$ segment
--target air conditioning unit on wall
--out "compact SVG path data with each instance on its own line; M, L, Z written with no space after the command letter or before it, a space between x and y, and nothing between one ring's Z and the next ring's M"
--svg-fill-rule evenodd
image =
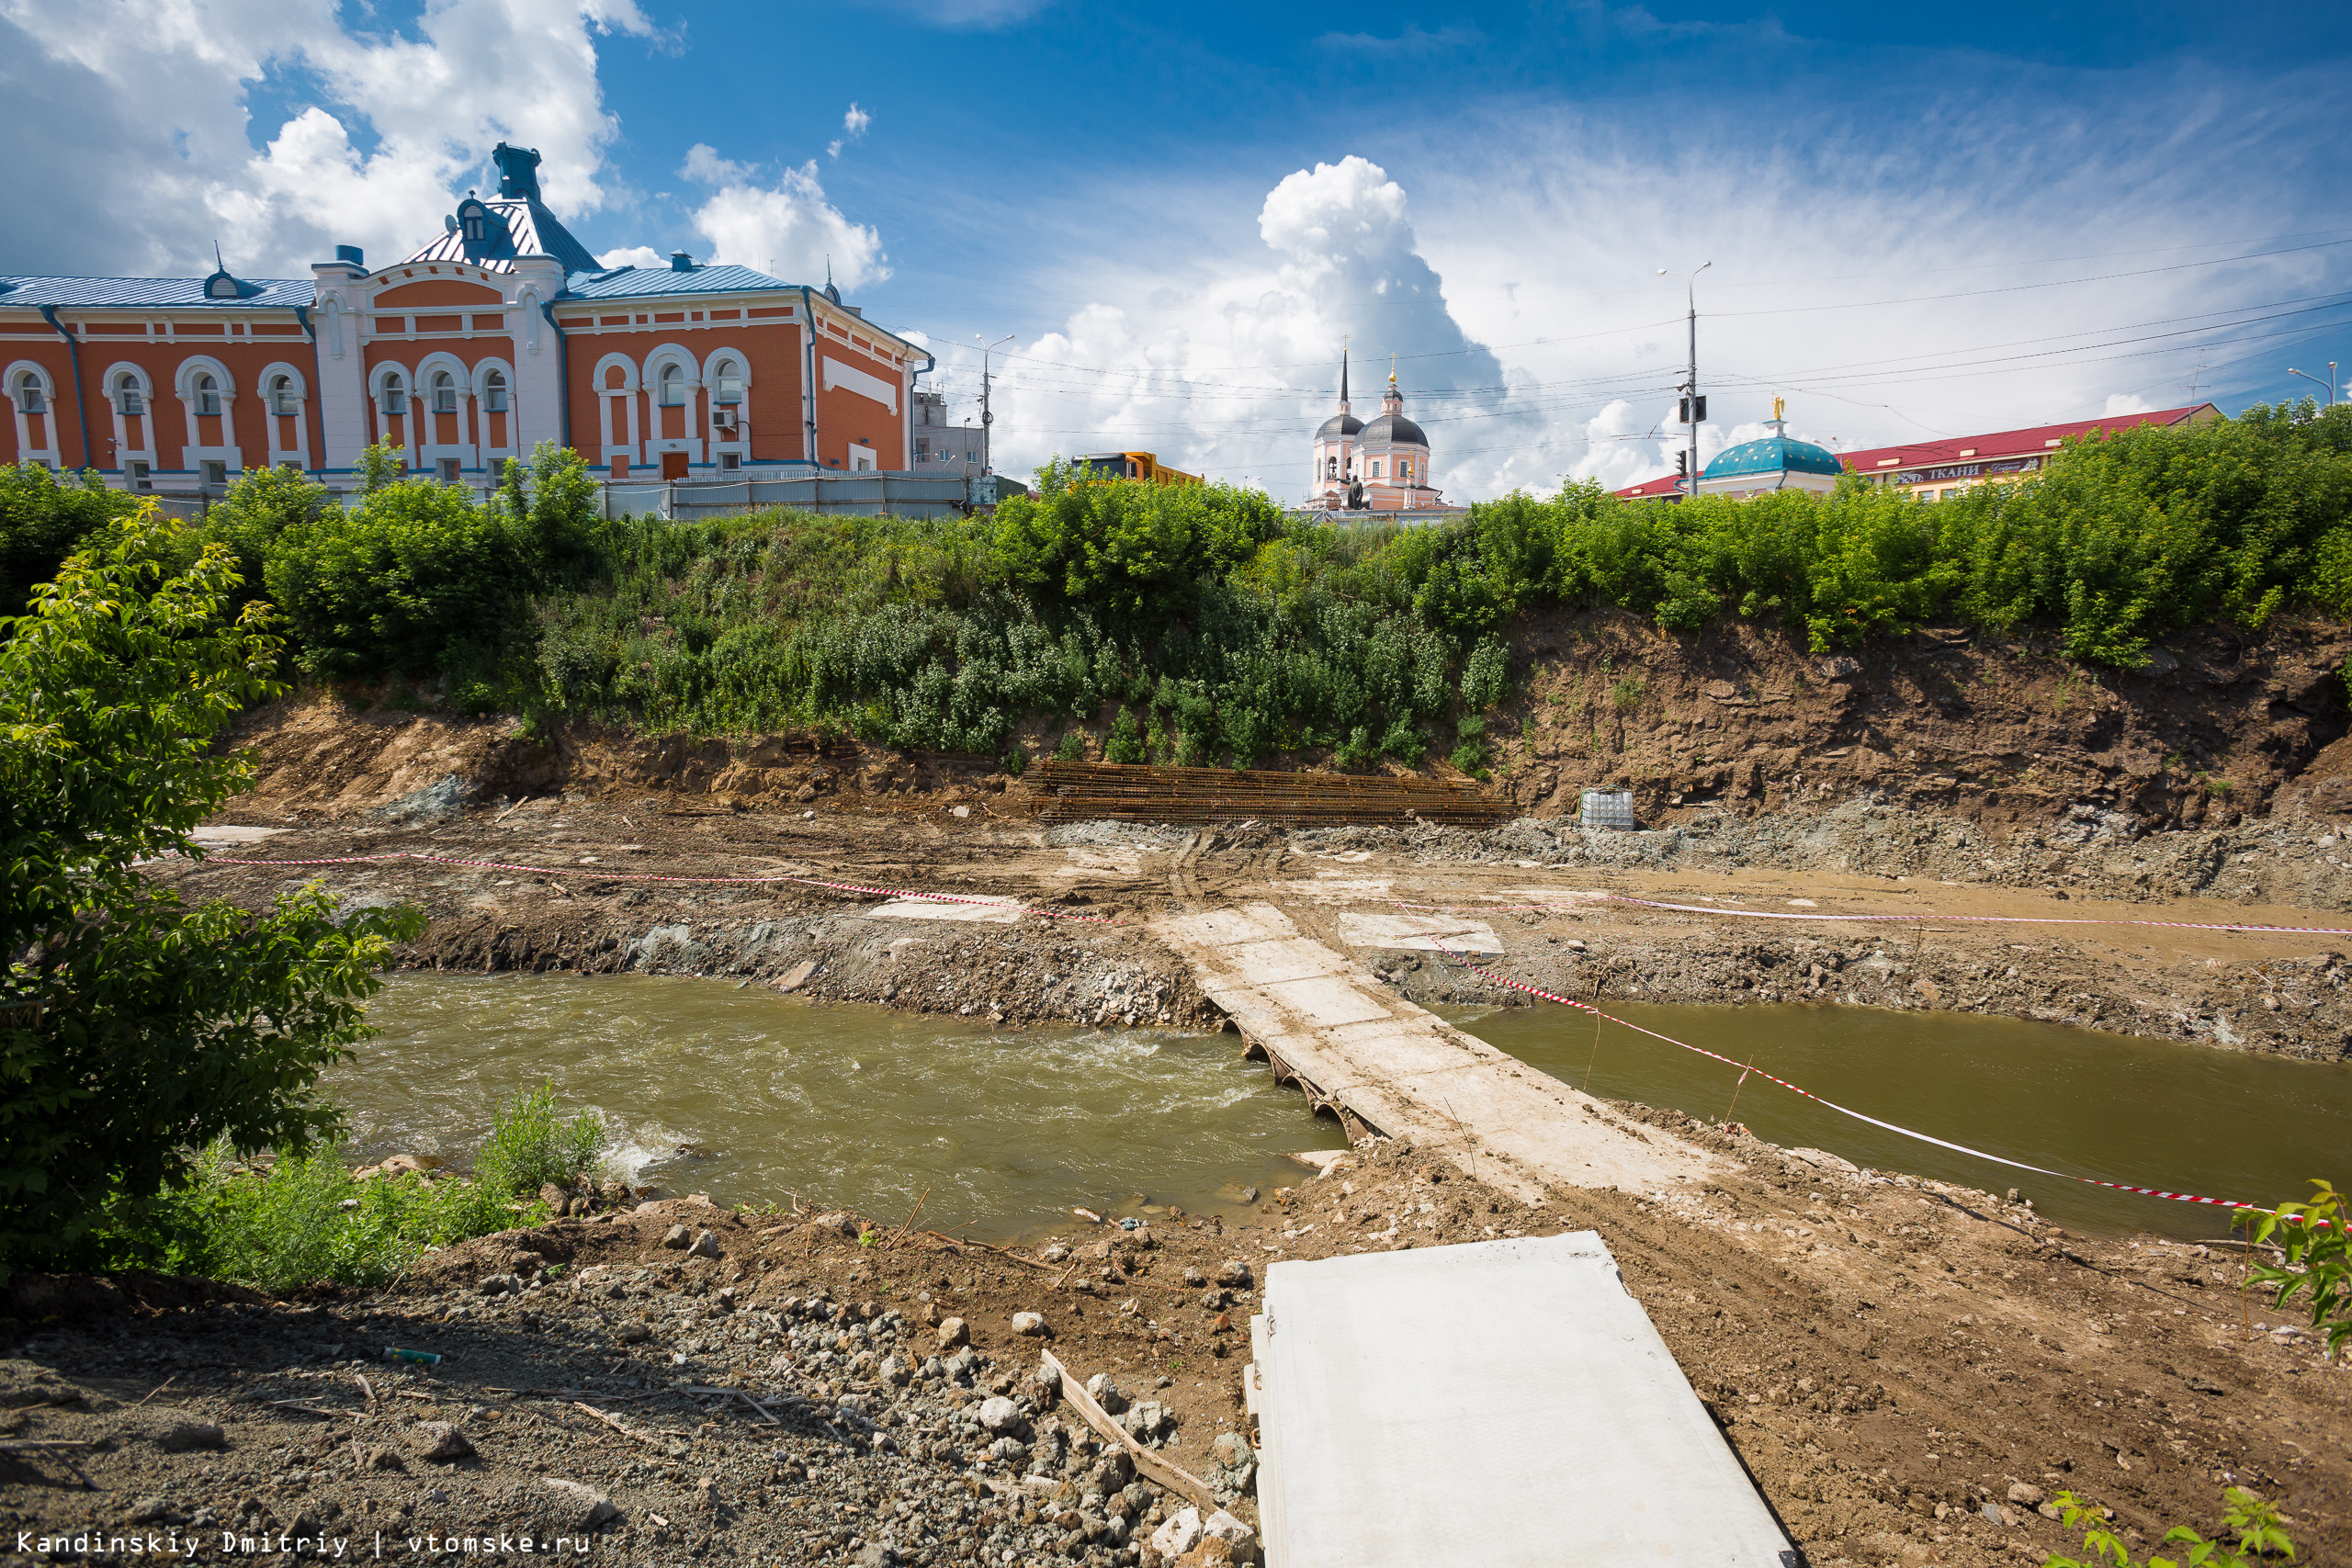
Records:
M720 408L712 412L712 424L715 431L731 432L739 429L739 417L737 412L731 409Z

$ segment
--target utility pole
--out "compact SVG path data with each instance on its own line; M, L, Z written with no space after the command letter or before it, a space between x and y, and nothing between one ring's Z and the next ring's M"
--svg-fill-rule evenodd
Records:
M1687 378L1679 389L1682 394L1680 414L1688 431L1682 487L1688 494L1696 498L1701 468L1698 446L1699 425L1706 420L1705 400L1699 392L1696 356L1695 277L1712 266L1711 261L1685 276L1689 313L1689 358ZM1658 276L1671 276L1667 268L1658 268Z
M993 474L990 428L993 419L990 404L990 388L989 357L994 348L1012 340L1016 334L1008 334L1005 338L983 345L982 453L983 477ZM982 334L975 333L976 341L981 341Z

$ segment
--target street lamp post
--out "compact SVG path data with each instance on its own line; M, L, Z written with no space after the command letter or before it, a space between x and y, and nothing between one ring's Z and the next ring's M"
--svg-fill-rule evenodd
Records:
M2330 373L2326 381L2323 382L2317 378L2290 367L2288 373L2291 376L2298 377L2326 388L2329 395L2327 406L2333 407L2337 400L2336 380L2337 362L2328 362L2327 367Z
M983 443L982 451L983 476L993 474L990 430L993 421L990 400L989 356L994 348L1012 340L1016 334L1009 334L1004 338L983 345L983 410L981 417ZM976 341L981 341L982 334L975 333Z
M1657 269L1659 276L1685 276L1687 302L1689 306L1689 356L1688 378L1681 389L1684 395L1682 412L1687 428L1688 493L1694 498L1697 494L1700 468L1698 447L1698 427L1704 418L1703 400L1699 394L1696 364L1695 279L1698 274L1713 267L1710 262L1686 275L1674 275L1665 268Z

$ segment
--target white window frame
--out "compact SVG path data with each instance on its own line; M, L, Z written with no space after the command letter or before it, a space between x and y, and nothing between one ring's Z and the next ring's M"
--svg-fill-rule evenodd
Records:
M62 468L62 445L54 378L45 367L28 359L8 365L2 381L15 426L18 460L39 462L53 469ZM28 384L40 389L42 408L38 412L26 409L23 392Z

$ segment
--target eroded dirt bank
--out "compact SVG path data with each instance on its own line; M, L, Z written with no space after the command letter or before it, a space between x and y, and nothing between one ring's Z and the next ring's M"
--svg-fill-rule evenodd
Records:
M1532 1210L1409 1149L1376 1142L1230 1224L1131 1202L1135 1233L1072 1217L1006 1251L900 1229L904 1216L724 1213L690 1198L509 1233L443 1251L401 1288L275 1303L163 1287L18 1280L0 1327L11 1450L0 1462L0 1510L13 1531L178 1535L217 1562L221 1537L291 1535L409 1561L449 1557L448 1537L590 1538L595 1556L622 1562L1153 1563L1152 1535L1184 1502L1135 1473L1035 1377L1042 1342L1082 1379L1104 1372L1137 1407L1128 1423L1255 1523L1239 1376L1256 1294L1272 1260L1595 1227L1770 1503L1815 1566L2033 1563L2075 1543L2038 1506L2062 1485L2102 1502L2142 1550L2179 1521L2216 1529L2222 1489L2242 1483L2283 1503L2303 1562L2338 1562L2352 1546L2352 1375L2261 1308L2241 1309L2236 1260L2207 1247L2068 1236L2007 1198L1878 1173L1631 1105L1657 1137L1692 1139L1730 1157L1730 1174L1685 1194L1555 1190ZM384 1363L384 1344L442 1355L432 1367ZM11 1553L12 1562L101 1556L72 1548Z
M1976 837L1946 845L1974 866L1981 844L2039 838L2013 866L1980 868L1984 877L2023 886L2052 868L2042 848L2064 856L2090 836L2132 840L2163 829L2228 829L2280 810L2323 816L2352 812L2352 721L2344 678L2352 626L2279 618L2260 637L2209 626L2172 637L2138 672L2100 672L2069 663L2034 637L2000 637L1950 626L1876 642L1853 655L1815 656L1785 636L1739 622L1679 636L1618 612L1547 612L1513 623L1514 695L1487 724L1498 791L1532 817L1574 817L1584 786L1630 787L1645 827L1677 827L1713 813L1747 819L1817 812L1866 796L1968 828ZM755 737L739 740L645 736L578 722L526 737L508 719L452 721L425 698L406 710L368 710L305 698L255 712L240 731L263 761L254 809L335 815L374 807L454 774L481 801L547 794L659 791L766 809L931 810L959 803L982 815L1021 784L992 758L896 752L838 738ZM1032 760L1053 749L1060 726L1031 721L1015 743ZM1871 853L1935 852L1932 830ZM1271 758L1270 766L1329 766L1328 750ZM1081 739L1097 759L1107 713Z

